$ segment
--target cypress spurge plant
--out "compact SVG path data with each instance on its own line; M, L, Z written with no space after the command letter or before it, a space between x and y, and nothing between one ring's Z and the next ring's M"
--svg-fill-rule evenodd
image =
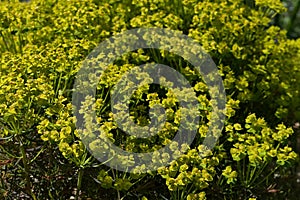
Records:
M65 199L70 197L70 192L62 196L63 191L76 189L75 198L98 198L103 193L108 193L117 198L122 199L136 198L151 199L157 192L142 193L139 186L152 180L158 181L163 187L154 189L161 195L155 198L174 199L243 199L268 198L269 194L263 192L293 165L298 157L289 144L294 133L290 126L299 119L299 86L300 40L289 40L286 36L286 32L277 27L270 25L272 18L285 10L280 1L254 1L251 5L238 0L214 1L181 0L171 1L154 0L140 1L84 0L80 1L44 0L40 1L32 0L29 4L9 1L0 1L0 116L1 154L5 154L5 158L13 159L15 166L21 170L14 173L23 175L21 187L32 199ZM84 59L99 42L108 37L122 31L138 27L159 27L177 30L196 40L211 55L221 74L227 95L226 120L223 133L214 149L208 151L201 160L198 153L204 150L202 143L207 133L211 117L212 103L206 84L198 75L190 64L180 57L168 52L152 49L141 49L124 55L107 68L97 85L96 99L87 99L83 103L82 112L88 112L92 106L97 113L97 122L102 135L97 138L92 135L89 147L84 146L80 139L81 134L91 134L75 128L76 119L72 114L71 96L74 79ZM152 84L146 84L139 88L129 100L130 117L138 126L145 126L151 121L147 112L157 104L166 110L166 122L155 137L143 139L126 135L123 130L118 128L110 109L110 92L124 74L135 67L150 62L172 66L189 80L200 106L192 112L201 116L195 141L190 147L178 146L175 142L171 146L177 154L179 150L185 151L184 155L175 160L168 153L155 154L152 159L154 166L165 160L172 160L170 165L160 168L154 172L144 172L144 166L139 166L130 172L122 173L108 167L94 159L88 151L98 152L99 148L98 142L101 137L106 138L111 142L127 151L136 152L150 152L169 144L178 130L180 119L185 117L185 111L181 110L174 91ZM53 157L61 162L65 162L71 169L57 167L57 174L76 174L77 180L65 178L64 184L71 184L66 188L54 185L58 182L52 181L48 194L43 193L43 187L33 183L36 163L45 163L47 158L40 156L50 147L54 149ZM33 155L28 153L28 148L36 146L41 143L42 148ZM12 193L6 193L5 198L16 199ZM122 158L124 162L134 163L131 158ZM149 79L148 75L136 78ZM2 178L1 187L6 183ZM124 127L132 131L132 127Z

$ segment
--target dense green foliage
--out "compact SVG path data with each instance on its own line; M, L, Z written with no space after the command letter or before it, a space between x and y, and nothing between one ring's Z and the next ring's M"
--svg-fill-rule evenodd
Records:
M69 199L72 195L79 199L189 199L254 199L291 198L296 196L282 183L299 157L293 149L294 130L290 127L300 120L300 40L291 40L287 38L286 31L270 24L274 16L286 10L279 0L255 0L255 7L238 0L199 1L195 0L135 0L131 1L103 0L34 0L29 3L23 3L8 1L0 2L0 146L0 164L1 170L0 199ZM145 140L124 136L114 121L110 108L109 92L125 72L136 66L149 62L161 63L173 67L184 75L190 81L201 107L196 111L201 113L198 135L185 155L154 172L141 173L143 166L138 167L131 173L120 172L105 166L94 158L82 143L75 127L75 118L72 114L72 90L75 77L85 57L104 39L123 31L139 27L158 27L178 30L196 40L211 56L216 64L223 79L227 95L225 127L216 147L206 153L204 159L199 159L199 154L204 148L202 144L210 122L211 101L206 84L187 61L172 53L151 49L134 51L123 56L110 66L97 85L97 99L95 107L100 128L110 140L128 151L137 152L153 151L170 142L178 127L180 118L185 116L178 107L173 91L154 85L147 85L138 89L130 100L131 115L137 124L142 126L149 123L148 111L151 105L158 104L166 109L167 121L162 130L155 138ZM171 155L158 155L153 160L158 162ZM274 195L270 193L272 189L280 191Z

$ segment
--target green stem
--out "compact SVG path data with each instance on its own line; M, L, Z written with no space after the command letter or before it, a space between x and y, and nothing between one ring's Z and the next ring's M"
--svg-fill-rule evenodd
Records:
M268 177L274 173L276 173L274 172L278 169L278 165L277 168L276 166L274 170L273 170L259 182L255 185L259 185L265 181Z
M9 47L6 41L7 40L4 35L2 31L0 31L0 34L2 38L2 40L6 48L6 51L9 51Z
M119 188L115 188L117 192L118 200L121 200L121 195L119 190L117 189ZM114 169L110 170L112 171L113 178L116 182L116 178L118 177L118 175L114 173ZM117 171L116 172L117 174Z
M22 56L23 54L23 48L22 39L21 32L19 29L18 34L19 46L19 50L21 54Z
M83 174L84 176L84 170L85 169L81 168L79 170L77 182L77 187L75 199L76 200L80 199L79 198L79 194L81 189Z
M255 178L254 177L257 169L256 165L252 171L251 169L250 176L250 177L247 181L248 185L251 185L252 180L254 179L255 181Z
M119 190L117 190L118 200L121 200L121 198Z
M261 169L257 172L255 177L252 179L251 180L250 184L248 185L251 185L255 182L257 178L259 178L263 171L267 165L269 163L265 162L264 163Z
M29 173L30 171L28 163L28 159L27 158L25 149L20 137L21 136L17 136L17 138L20 144L20 149L22 157L22 161L24 166L25 174L26 185L26 189L27 189L31 196L34 200L38 200L37 199L35 195L32 191L31 189L31 185Z

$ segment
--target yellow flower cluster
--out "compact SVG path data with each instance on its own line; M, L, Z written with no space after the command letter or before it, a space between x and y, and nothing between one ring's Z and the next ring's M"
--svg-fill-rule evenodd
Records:
M55 145L65 158L82 170L87 166L98 166L99 172L97 180L103 188L111 188L124 193L134 186L133 181L148 180L159 177L165 184L172 199L208 199L216 197L210 192L217 190L229 199L233 189L240 198L249 198L256 187L268 182L268 178L277 170L290 166L299 158L287 142L293 133L293 129L289 127L293 121L300 119L299 103L300 49L300 40L289 40L286 36L286 32L277 27L269 25L274 15L284 11L284 7L279 0L256 0L254 8L239 0L175 0L123 0L80 0L33 0L29 3L0 2L0 138L27 138L37 134L45 144ZM191 55L178 55L161 49L139 49L122 55L106 68L105 72L99 78L94 72L87 76L89 80L97 80L95 100L89 95L78 109L83 118L84 129L76 129L77 118L73 116L72 95L75 77L87 55L104 39L126 30L139 27L160 27L176 30L187 35L196 41L211 55L222 77L227 97L225 127L217 144L212 150L206 151L203 142L213 121L212 111L217 107L211 96L218 94L215 87L209 89L204 79L187 60ZM117 176L113 170L100 166L98 161L93 160L87 149L99 157L107 153L112 159L116 153L101 141L109 142L129 152L139 153L154 152L150 159L154 167L169 162L169 166L161 167L155 172L146 171L146 165L137 166L133 156L119 156L122 165L135 166L130 174L122 173ZM146 73L139 73L127 82L124 91L113 88L122 80L128 71L139 72L138 66L147 63L158 63L170 66L182 74L190 82L191 89L169 89L175 84L161 77L160 81L164 86L147 83L153 79ZM183 42L165 35L145 34L143 40L160 38L162 47L168 48L171 42L177 44L173 51L185 48L195 51L194 47L186 47ZM190 147L186 144L180 145L172 140L180 128L192 131L196 126L197 132L195 139ZM142 81L141 87L135 90L132 96L124 96L125 101L114 105L113 109L120 111L117 117L112 111L111 94L126 94L125 90L135 87L135 81ZM156 132L150 138L139 138L124 132ZM198 106L184 108L180 107L180 99L197 101ZM147 129L153 117L159 121L165 120L165 124ZM150 117L149 110L163 107L165 112ZM181 120L199 116L199 122L190 121L182 125ZM168 145L172 153L155 151ZM122 123L124 130L117 126L116 116ZM82 82L83 88L89 88L88 82ZM96 121L91 118L92 112L96 112ZM86 146L82 143L82 138L90 143ZM129 107L129 116L123 110ZM130 124L128 119L134 122L136 126ZM208 74L212 80L214 74ZM212 127L213 132L219 127Z

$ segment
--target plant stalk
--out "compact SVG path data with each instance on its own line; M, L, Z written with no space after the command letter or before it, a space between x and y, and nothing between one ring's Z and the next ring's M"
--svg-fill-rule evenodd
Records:
M36 200L37 200L36 196L35 195L32 191L31 188L32 188L31 186L30 175L29 177L30 172L29 165L28 166L28 161L25 149L20 137L21 136L18 136L18 140L20 144L20 151L22 156L22 160L24 167L25 172L26 188L30 194L33 199Z
M85 169L81 168L79 170L77 182L77 188L76 193L75 200L78 200L79 199L80 189L81 191L82 179L84 174L84 170Z

